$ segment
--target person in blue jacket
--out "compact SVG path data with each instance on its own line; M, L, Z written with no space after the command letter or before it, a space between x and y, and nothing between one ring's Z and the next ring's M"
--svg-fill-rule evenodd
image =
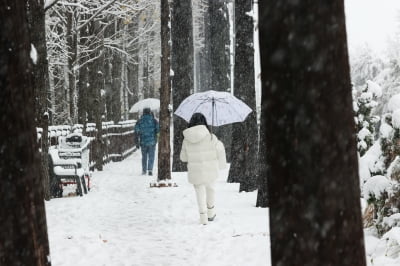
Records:
M142 157L142 174L145 175L148 170L148 175L152 175L155 156L155 149L157 141L157 137L159 132L159 124L152 114L150 108L144 108L142 117L138 121L135 126L136 143L136 147L141 149Z

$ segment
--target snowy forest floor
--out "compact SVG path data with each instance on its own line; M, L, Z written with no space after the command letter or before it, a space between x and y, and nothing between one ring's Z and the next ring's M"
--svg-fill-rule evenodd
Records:
M215 220L207 225L200 225L194 189L187 181L186 173L172 173L172 182L177 183L178 187L158 188L150 188L149 184L156 180L157 168L153 177L141 175L141 156L139 151L122 161L111 163L105 166L104 171L93 173L91 191L82 197L68 197L53 199L46 203L47 219L52 265L57 266L101 265L112 266L138 265L179 266L191 265L196 266L242 266L246 265L257 266L270 265L270 251L268 221L268 210L255 207L256 193L238 193L239 184L226 183L228 171L223 172L216 185L216 205L217 215Z

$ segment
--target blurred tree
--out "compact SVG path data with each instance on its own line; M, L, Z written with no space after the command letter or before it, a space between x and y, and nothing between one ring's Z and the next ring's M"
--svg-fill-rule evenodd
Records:
M0 63L2 67L0 74L0 111L2 122L5 125L0 132L0 200L2 204L0 211L0 265L12 266L17 265L51 265L50 261L45 212L43 189L40 176L40 165L35 124L35 118L34 87L31 73L33 68L32 61L36 61L36 55L30 39L27 12L26 1L5 0L0 7Z
M267 161L270 168L268 179L268 192L270 208L270 224L272 265L292 265L295 261L305 265L366 265L361 215L357 152L355 134L355 126L352 107L351 87L347 48L344 6L344 1L291 1L271 0L259 2L261 67L263 92L262 97L266 104L262 114L266 124Z

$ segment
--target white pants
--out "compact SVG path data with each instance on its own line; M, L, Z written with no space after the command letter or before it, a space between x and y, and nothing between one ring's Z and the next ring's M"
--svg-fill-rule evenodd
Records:
M206 184L194 185L198 205L199 213L201 214L205 214L207 213L213 215L214 210L215 196L215 191L214 187L215 183L209 183L211 184Z

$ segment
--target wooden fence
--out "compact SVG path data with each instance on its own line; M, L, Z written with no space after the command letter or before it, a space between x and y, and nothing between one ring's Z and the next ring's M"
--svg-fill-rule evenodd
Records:
M102 122L102 138L100 141L100 154L103 154L103 165L111 161L118 161L122 160L135 151L136 147L134 133L134 127L136 123L136 120L130 120L126 121L122 121L116 124L113 122ZM83 126L84 125L78 124L71 126L67 125L49 126L48 137L49 145L54 147L58 145L60 136L66 136L71 133L84 133ZM89 158L91 170L96 167L95 155L99 153L96 150L96 145L94 145L97 141L97 129L94 123L87 123L86 128L86 132L84 135L90 138L90 142L87 147L90 151ZM41 141L42 128L37 128L39 145Z

